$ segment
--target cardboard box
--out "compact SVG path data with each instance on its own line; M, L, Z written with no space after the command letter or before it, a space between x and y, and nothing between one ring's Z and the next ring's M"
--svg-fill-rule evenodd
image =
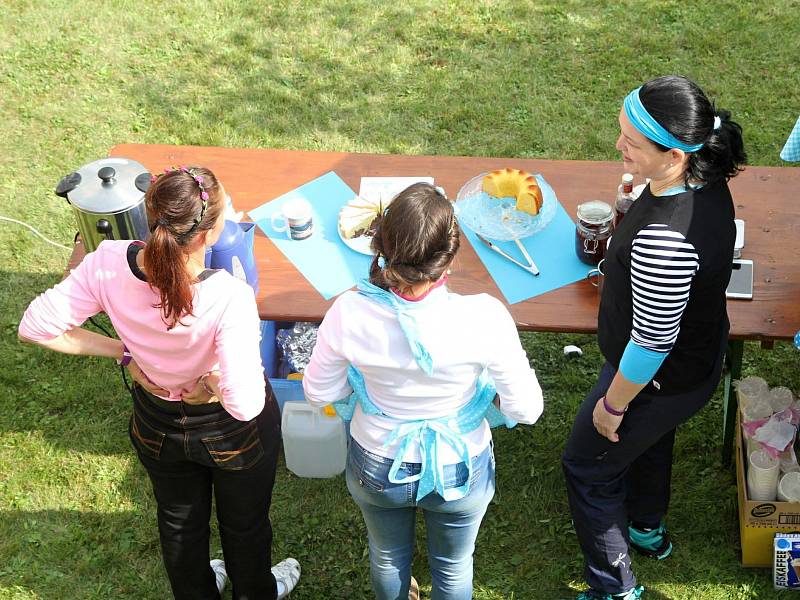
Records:
M747 490L744 467L746 461L739 414L737 415L736 432L736 464L740 533L742 553L742 566L747 567L773 567L774 537L776 532L787 533L800 532L800 503L751 501L747 497Z

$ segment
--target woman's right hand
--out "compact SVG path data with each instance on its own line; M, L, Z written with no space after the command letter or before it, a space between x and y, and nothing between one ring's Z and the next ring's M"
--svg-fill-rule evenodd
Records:
M134 360L131 360L126 367L132 379L148 392L154 395L165 397L169 397L169 392L167 389L160 387L155 384L147 377Z
M185 403L194 405L211 403L215 402L219 402L219 394L214 392L217 388L219 372L212 371L199 378L194 388L188 393L183 394L182 399Z

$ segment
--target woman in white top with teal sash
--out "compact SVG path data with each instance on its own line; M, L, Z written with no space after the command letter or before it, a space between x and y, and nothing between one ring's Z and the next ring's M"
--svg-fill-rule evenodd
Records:
M379 222L373 243L376 254L368 280L338 298L321 324L311 361L305 372L304 387L308 401L317 406L335 402L341 415L352 418L347 473L348 489L362 512L368 529L372 586L378 600L406 599L413 588L410 570L413 554L416 509L421 509L425 520L433 600L464 600L472 597L472 558L480 523L494 492L494 461L489 424L535 423L543 410L542 391L521 345L513 319L501 302L485 294L461 296L446 289L447 272L459 247L459 232L450 202L430 184L415 184L399 194Z

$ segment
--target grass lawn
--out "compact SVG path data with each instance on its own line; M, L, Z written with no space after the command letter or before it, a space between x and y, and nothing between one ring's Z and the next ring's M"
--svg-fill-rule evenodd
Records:
M189 0L133 2L129 0L3 0L0 13L0 214L30 222L50 238L69 244L77 227L68 205L51 193L60 176L105 154L114 143L141 142L364 152L616 160L617 115L623 94L653 76L675 72L693 77L742 124L751 165L779 165L778 154L800 110L798 51L800 3L796 0L635 1L409 0L402 2L351 0ZM148 482L127 441L129 402L113 363L48 354L16 343L17 322L29 300L59 279L68 253L39 241L19 226L0 223L0 599L158 599L170 596L158 549L153 500ZM496 433L498 491L479 535L475 565L476 599L570 599L581 586L581 560L567 508L559 457L575 409L594 379L601 360L593 337L534 334L523 338L546 393L546 413L537 425ZM720 396L678 432L673 503L668 522L677 544L673 558L662 564L634 562L648 598L754 599L776 597L767 571L739 567L735 477L719 465L721 405ZM294 599L370 598L365 527L340 478L324 481L298 479L280 467L273 506L276 557L296 556L304 568ZM786 343L769 351L747 344L745 371L800 391L800 355ZM423 531L420 527L414 572L429 591ZM567 342L583 347L584 356L567 362L560 351Z

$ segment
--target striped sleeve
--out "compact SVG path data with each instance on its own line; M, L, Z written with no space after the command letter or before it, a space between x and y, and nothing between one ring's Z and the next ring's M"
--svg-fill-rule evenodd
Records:
M652 378L674 345L680 329L680 322L689 297L692 280L699 268L699 258L694 246L686 241L683 235L662 224L651 224L641 230L633 240L631 255L631 283L633 307L633 317L631 340L623 355L619 368L628 379L636 383L646 383Z

